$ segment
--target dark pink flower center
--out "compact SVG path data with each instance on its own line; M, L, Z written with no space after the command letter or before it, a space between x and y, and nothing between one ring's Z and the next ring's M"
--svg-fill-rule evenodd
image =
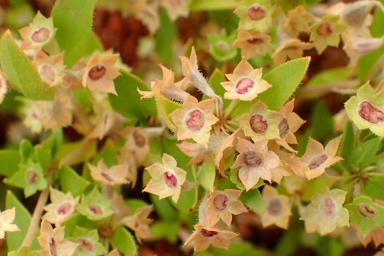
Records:
M98 206L94 204L90 204L88 207L89 212L90 212L94 215L99 215L103 214L103 210Z
M316 157L314 157L311 161L308 166L310 170L316 169L317 168L325 162L328 158L329 157L325 154L321 154L323 155L320 155Z
M268 122L266 118L262 115L258 114L255 114L250 118L249 123L251 128L255 133L259 134L263 134L268 128Z
M214 231L210 231L205 229L201 229L200 233L201 233L202 236L209 238L214 236L217 235L218 232Z
M143 147L144 146L146 141L144 136L142 134L141 135L139 131L136 130L133 132L133 136L136 146L141 147Z
M104 76L106 72L106 68L104 66L100 65L97 65L93 67L89 70L88 76L91 80L96 81L100 79Z
M327 36L331 35L333 31L332 32L332 27L329 23L325 22L325 23L320 24L317 28L316 30L318 35L323 36Z
M248 151L243 154L244 163L248 166L251 167L257 167L263 164L263 159L262 155L253 151Z
M30 169L27 174L27 180L29 184L35 184L37 181L38 179L38 175L39 176L37 171L33 169Z
M327 196L324 200L321 206L321 208L323 212L328 218L333 219L335 217L336 213L336 206L334 202L331 198Z
M361 216L362 217L368 219L372 219L376 217L376 212L374 208L367 204L361 203L360 203L356 205L356 209L357 211Z
M176 187L178 182L177 183L177 179L176 177L173 173L166 171L168 172L164 172L164 180L167 186L171 188L175 188Z
M260 6L251 6L248 10L247 14L250 20L251 19L253 21L258 21L264 19L266 17L266 13L265 9Z
M108 181L113 182L114 181L112 177L108 174L104 172L101 172L100 175Z
M87 239L83 238L80 238L76 240L76 243L79 244L79 250L83 252L89 252L93 251L93 246L92 242Z
M221 211L227 208L229 204L229 200L228 196L227 196L223 194L219 194L214 197L213 204L217 210Z
M264 41L263 39L255 37L251 38L248 38L247 41L248 43L258 45L258 44L262 44Z
M279 216L281 214L282 210L282 205L281 201L277 198L271 198L269 201L269 203L267 209L268 213L273 216Z
M31 38L32 41L36 43L42 43L46 41L49 38L50 34L49 30L47 28L43 27L44 28L41 28L32 33Z
M52 237L50 238L49 239L49 243L48 241L50 251L50 255L52 256L56 256L58 255L57 252L57 246L55 241L53 237Z
M360 105L358 109L358 113L360 117L369 122L373 124L378 124L384 122L384 112L380 109L373 105L369 102L365 101L363 101Z
M39 72L43 80L49 83L51 83L55 82L56 78L56 75L54 70L51 65L46 64L40 65Z
M67 202L63 204L58 207L57 212L60 215L65 215L72 209L72 205L68 202Z
M201 110L197 109L194 109L187 114L188 116L186 120L186 124L189 129L196 132L201 130L204 126L205 120L204 114Z
M281 136L282 138L287 134L289 130L289 126L288 122L286 118L283 118L279 124L278 126L280 138Z
M244 78L239 79L236 84L235 87L235 92L238 94L244 94L246 93L253 88L254 88L255 84L253 80L254 79L252 79L248 77L242 77Z

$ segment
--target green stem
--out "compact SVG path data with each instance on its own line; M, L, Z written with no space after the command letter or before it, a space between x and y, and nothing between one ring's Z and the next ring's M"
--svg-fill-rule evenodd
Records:
M232 100L225 110L224 113L224 119L227 119L230 114L237 105L239 101L240 100Z

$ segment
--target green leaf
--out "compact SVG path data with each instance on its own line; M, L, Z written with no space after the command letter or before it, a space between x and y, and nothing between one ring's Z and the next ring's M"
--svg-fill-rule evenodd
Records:
M173 50L174 42L177 36L177 27L175 22L171 21L166 12L163 8L160 13L160 26L155 35L155 48L159 58L161 62L170 63L173 59Z
M73 235L73 232L76 226L82 227L85 228L92 230L92 229L96 229L98 228L98 224L95 222L88 219L84 216L78 213L74 213L69 219L64 222L65 230L64 229L66 237L69 237Z
M157 116L155 101L152 99L145 99L141 100L139 95L136 89L144 90L148 90L148 89L144 82L139 78L131 73L121 72L121 75L114 80L117 95L109 94L109 98L111 105L113 109L127 117L136 121L141 119L145 119L149 116ZM129 97L129 100L126 98Z
M36 100L52 100L56 89L50 88L47 84L43 82L36 68L16 43L12 37L11 33L8 31L2 36L0 48L0 61L3 72L11 84L20 92L27 97Z
M351 153L355 146L355 142L354 141L355 139L353 127L352 123L348 120L346 123L342 137L340 148L340 156L345 160L343 163L351 164L349 162L349 157Z
M112 245L120 251L124 255L137 255L137 253L138 249L134 239L130 233L125 228L120 226L115 231L111 240Z
M352 165L364 168L368 166L372 163L379 148L381 139L377 137L366 141L358 146L351 152L350 157L347 158L347 161L351 162Z
M156 195L150 194L150 197L151 201L153 204L157 214L161 217L161 219L168 221L174 221L178 219L177 213L175 210L175 209L169 200L160 200L158 196Z
M69 192L75 197L80 195L84 192L87 187L89 183L89 181L88 181L76 173L76 171L71 168L67 166L63 166L60 171L59 175L60 175L59 181L62 189L62 192L66 193Z
M245 205L251 209L255 212L261 213L264 209L264 204L260 191L257 189L251 189L250 191L246 192L244 191L240 197L240 201Z
M44 141L41 145L42 149L50 151L52 157L54 157L58 151L59 147L62 145L64 140L63 133L62 129L53 129L51 133L48 138L44 140Z
M20 156L18 151L14 150L1 150L0 153L0 161L1 165L0 170L0 175L9 176L14 174L18 169L18 164L20 161Z
M231 242L228 249L226 249L215 247L211 247L212 252L214 252L214 255L221 256L245 255L260 256L265 255L265 252L262 250L254 248L250 243L244 242Z
M298 237L300 237L300 231L296 229L291 228L286 231L283 234L282 238L280 238L277 247L275 251L276 255L283 256L287 256L294 255L294 254L299 247L300 246Z
M208 161L210 162L204 162L201 166L201 168L198 173L198 180L203 187L207 190L209 191L213 191L214 183L215 182L216 170L215 163L214 165L213 161Z
M163 96L158 92L155 96L156 101L157 105L157 109L161 118L166 124L168 128L175 132L177 129L176 125L173 123L169 117L170 114L177 109L182 108L182 105L166 98Z
M331 113L329 111L325 103L321 100L317 101L313 110L311 118L311 137L317 140L322 140L327 138L327 136L331 135L333 131L333 117Z
M80 1L74 0L56 0L56 1L51 13L53 17L54 24L57 30L55 37L61 49L64 53L64 62L68 69L75 64L87 51L89 46L92 34L93 14L96 0L84 0Z
M20 247L25 237L30 225L31 221L31 216L28 210L24 206L11 191L7 191L6 198L6 209L10 209L15 207L15 219L13 223L17 225L20 231L14 232L7 232L7 245L9 251L16 250ZM35 250L41 247L38 244L36 239L39 235L39 230L36 234L31 246L31 249Z
M44 170L46 169L51 161L51 153L49 150L43 149L41 145L37 145L36 147L35 145L34 151L36 160L41 166Z
M225 0L227 1L219 0L208 0L210 1L204 0L193 0L190 5L189 8L190 11L212 11L217 10L232 9L238 6L239 3L238 0Z
M384 200L383 185L384 187L384 176L368 176L368 179L363 182L363 193L375 199L382 200Z
M177 242L178 238L178 232L180 227L180 223L179 222L171 221L158 221L153 224L150 227L151 232L152 236L151 240L157 240L166 239L172 243L173 243Z

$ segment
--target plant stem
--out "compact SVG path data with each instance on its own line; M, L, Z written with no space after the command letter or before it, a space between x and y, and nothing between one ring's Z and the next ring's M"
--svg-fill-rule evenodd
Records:
M66 165L70 165L80 156L89 150L89 148L94 140L95 139L86 138L77 149L76 149L69 154L67 156L63 157L59 163L59 167Z
M228 117L233 110L236 106L238 104L239 100L232 100L225 110L224 113L224 117L225 119L228 118Z

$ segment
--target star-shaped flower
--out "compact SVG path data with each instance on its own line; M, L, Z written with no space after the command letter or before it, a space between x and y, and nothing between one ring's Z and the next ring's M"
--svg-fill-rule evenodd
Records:
M106 255L107 252L103 245L99 242L99 238L98 231L96 230L90 230L77 226L76 226L73 231L72 235L73 236L67 239L71 241L78 245L73 255L75 256L102 255Z
M98 191L96 187L87 195L82 195L80 204L78 204L76 208L79 213L83 215L89 219L94 221L99 220L101 220L110 216L115 212L111 209L111 200L104 198L100 192Z
M271 43L271 39L270 35L264 34L257 30L248 31L240 30L238 33L237 37L233 44L236 47L241 49L241 53L243 57L247 60L259 55L265 56L268 51L273 48Z
M280 44L280 45L275 51L272 56L273 60L276 65L280 65L284 63L288 58L290 59L294 59L299 58L303 56L303 52L304 50L308 50L313 48L313 44L311 43L303 42L298 39L294 38L296 39L291 39L285 42Z
M262 69L253 69L252 65L246 60L242 59L235 69L234 68L233 74L225 74L229 81L223 82L221 84L227 92L226 91L223 98L230 99L239 99L245 101L250 101L256 98L258 94L262 93L272 86L265 80L261 79L262 75Z
M177 1L171 0L161 0L160 3L163 8L165 8L171 20L174 21L179 17L187 17L189 13L189 8L188 8L191 1L192 0L175 0Z
M272 5L271 5L270 1L266 0L243 0L233 12L240 18L239 25L239 30L256 30L263 31L268 28L271 22Z
M141 239L147 239L152 237L152 235L150 229L148 225L152 223L153 221L154 220L148 218L149 214L153 211L153 206L151 205L147 205L149 206L145 206L138 208L132 216L125 217L125 218L121 220L121 224L126 226L135 232L135 236L137 240L141 243Z
M126 180L126 176L128 175L128 166L125 164L115 165L110 168L107 167L103 160L100 160L97 165L97 167L93 165L89 164L88 163L89 170L90 168L92 178L97 181L107 184L111 186L119 185L128 183L128 180Z
M12 223L14 221L15 217L15 208L11 208L2 212L0 212L0 239L4 239L5 237L5 232L12 232L19 231L19 229L17 225Z
M64 53L60 53L55 55L49 56L43 52L45 51L39 50L33 59L33 63L36 67L40 75L41 79L45 82L51 87L58 86L63 83L64 69L65 69L64 62Z
M295 37L301 32L309 32L310 24L314 21L315 17L309 12L307 10L304 6L300 5L301 6L298 6L294 9L289 11L285 23L286 26L288 31Z

